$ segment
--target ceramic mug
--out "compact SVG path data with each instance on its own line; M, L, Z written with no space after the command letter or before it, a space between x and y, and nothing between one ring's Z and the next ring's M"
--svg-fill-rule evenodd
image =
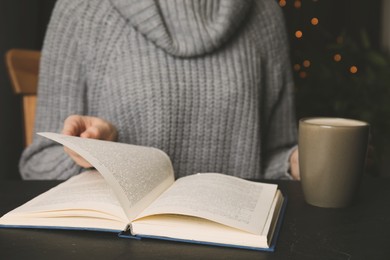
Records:
M347 206L351 204L359 184L360 178L363 173L368 144L369 130L369 124L365 122L351 119L324 117L315 117L311 118L304 118L299 121L299 163L302 188L306 202L315 206L331 208L339 208Z

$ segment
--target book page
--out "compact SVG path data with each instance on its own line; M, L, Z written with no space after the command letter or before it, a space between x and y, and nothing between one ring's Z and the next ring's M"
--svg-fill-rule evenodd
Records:
M269 247L267 236L257 235L250 233L202 218L180 215L153 215L155 216L146 217L138 220L133 223L133 232L138 235L136 236L149 238L156 237L164 237L173 238L173 240L181 239L187 241L205 243L215 243L228 246L232 245L248 247L267 248Z
M0 224L6 224L8 220L13 224L26 225L34 225L38 224L51 226L51 219L58 226L64 225L74 227L84 227L78 220L83 219L90 223L86 227L105 228L115 228L124 229L128 222L127 217L114 193L102 176L96 171L88 171L75 176L44 193L38 196L21 206L9 212L0 219ZM106 222L108 223L113 222L108 227L101 224ZM68 220L72 220L69 224L64 224ZM17 223L19 219L22 223Z
M154 148L100 140L63 135L52 133L39 133L39 134L62 144L66 146L80 155L95 167L102 175L113 189L129 219L132 220L147 206L174 182L174 175L172 166L170 160L166 154L160 150Z
M203 218L174 214L167 214L147 216L132 222L132 232L140 237L162 237L169 238L174 240L195 241L202 243L215 243L219 244L241 246L246 247L265 248L269 248L272 242L275 232L275 228L279 219L282 206L284 200L283 196L278 189L272 203L270 212L261 235L251 233Z
M198 174L181 178L177 180L174 184L139 216L142 217L158 214L180 214L204 218L251 233L260 235L266 223L273 200L277 189L277 185L253 182L234 177L221 174L211 173L205 174Z

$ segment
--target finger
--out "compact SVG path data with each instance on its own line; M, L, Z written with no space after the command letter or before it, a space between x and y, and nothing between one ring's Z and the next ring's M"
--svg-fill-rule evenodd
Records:
M292 176L294 180L298 180L302 179L300 177L299 166L295 166L293 171L292 172Z
M76 164L84 168L88 168L92 167L92 165L77 153L70 149L66 147L64 147L64 151L73 159Z
M290 166L291 176L296 180L300 180L299 162L299 156L298 149L295 149L292 153L290 157Z
M81 137L90 138L113 141L116 139L116 131L114 127L109 123L103 120L101 120L97 118L94 118L91 123L89 127L80 135Z
M113 125L106 121L96 117L75 115L71 115L64 122L63 134L78 136L85 138L89 138L105 140L114 141L117 139L117 133L116 129Z
M87 128L84 132L80 134L80 136L85 138L102 139L107 139L105 138L108 134L106 133L108 132L107 128L104 124L98 123L100 124L93 125Z
M85 121L82 116L76 115L72 115L68 117L65 119L63 128L62 133L62 134L76 136L80 136L81 133L85 130L86 126Z

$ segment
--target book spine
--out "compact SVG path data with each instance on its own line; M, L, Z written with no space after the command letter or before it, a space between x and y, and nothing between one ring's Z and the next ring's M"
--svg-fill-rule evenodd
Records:
M139 240L141 240L141 237L135 236L132 231L132 227L131 223L129 224L127 224L126 228L118 234L118 237L125 238L129 238Z

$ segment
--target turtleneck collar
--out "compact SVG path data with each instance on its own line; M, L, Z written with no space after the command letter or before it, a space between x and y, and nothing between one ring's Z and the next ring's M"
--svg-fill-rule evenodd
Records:
M111 0L112 3L121 14L128 22L132 26L141 33L148 39L171 55L182 57L190 57L202 55L211 52L219 47L229 39L237 29L245 17L250 8L252 0Z

